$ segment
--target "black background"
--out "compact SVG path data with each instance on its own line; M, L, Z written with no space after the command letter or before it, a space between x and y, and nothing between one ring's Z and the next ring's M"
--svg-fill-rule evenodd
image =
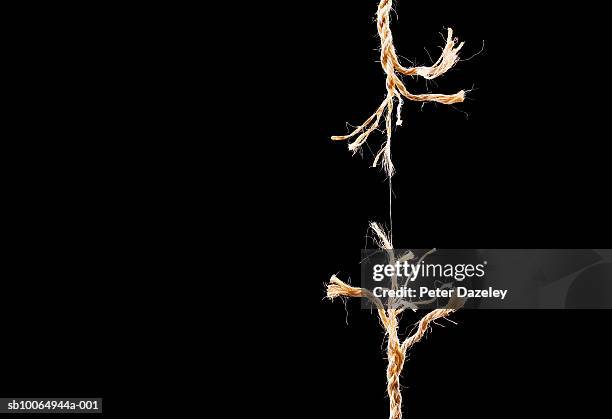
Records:
M432 2L425 4L397 1L392 25L397 53L419 64L430 64L425 48L436 58L447 26L466 44L461 55L469 59L433 83L407 79L408 90L448 93L473 88L464 104L452 106L406 103L403 110L404 125L393 132L393 158L398 173L393 178L393 240L398 248L576 248L609 247L608 156L606 149L607 75L596 70L605 41L601 12L585 3L566 7L522 2L478 4ZM372 152L352 157L345 144L330 141L328 136L348 133L347 123L355 125L368 118L384 97L384 76L378 60L374 2L333 1L285 8L282 41L268 46L274 56L280 47L283 59L263 88L275 96L266 101L259 146L270 141L273 164L265 171L274 204L266 208L273 224L260 223L257 237L266 236L273 227L275 248L281 248L288 274L274 280L280 285L274 299L280 307L271 316L270 347L256 352L278 370L282 385L268 384L256 393L271 411L294 408L311 417L385 417L387 413L384 337L376 315L359 310L359 302L323 302L324 283L332 274L359 283L359 249L373 244L366 239L368 221L378 221L388 226L388 190L383 172L371 167ZM453 316L458 326L438 327L409 354L402 377L405 417L422 417L560 414L572 409L586 415L604 414L608 403L598 378L610 374L609 312L579 311L464 311ZM407 313L399 331L404 337L420 316ZM369 140L374 153L382 143L382 135L372 135ZM248 383L258 389L259 374Z
M213 389L233 397L230 412L242 407L274 416L370 417L387 415L383 334L375 316L359 309L359 302L324 302L324 284L332 274L358 282L360 249L365 247L368 221L388 222L388 191L384 174L369 166L373 155L351 156L345 145L328 140L367 118L384 98L384 75L378 62L374 2L338 0L280 4L216 5L211 10L167 10L164 6L32 9L8 16L15 24L6 43L18 95L10 108L18 125L5 157L8 226L13 231L5 253L7 272L1 316L6 321L0 393L7 396L103 396L108 416L122 409L139 410L142 401L163 409L164 395ZM394 130L393 229L397 248L610 248L607 76L603 60L607 39L603 12L587 2L571 5L427 3L397 2L392 25L397 53L419 64L430 64L428 54L436 58L447 26L465 43L463 58L473 57L434 82L406 80L413 92L471 90L464 105L404 104L402 127ZM436 329L409 354L402 378L405 412L408 417L455 415L485 417L500 413L559 414L570 408L589 415L606 413L605 387L597 381L610 376L609 312L588 311L464 311L452 316L458 324ZM247 249L257 287L249 288L249 307L226 299L221 310L213 310L197 290L210 246L222 249L223 259ZM212 368L237 365L239 370L212 379ZM404 337L417 317L408 314L399 331ZM210 324L232 331L228 340L216 336ZM207 213L220 208L230 219L223 223ZM369 138L374 152L383 141L379 134ZM213 90L221 88L223 97L212 99ZM213 364L202 373L197 363ZM169 263L178 248L178 262Z

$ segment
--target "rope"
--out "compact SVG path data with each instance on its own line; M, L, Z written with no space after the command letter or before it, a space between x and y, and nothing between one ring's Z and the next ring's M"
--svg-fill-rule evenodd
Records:
M377 31L381 42L380 57L381 66L386 75L386 97L372 115L348 135L330 137L335 141L349 140L348 147L353 153L357 152L365 143L371 133L379 127L384 116L385 121L386 141L373 159L373 167L381 164L389 179L389 210L390 222L392 227L391 200L392 196L391 179L395 171L391 158L391 144L393 112L396 98L398 102L396 110L396 125L402 125L401 110L404 98L411 101L450 104L463 102L466 93L462 90L454 94L412 94L406 87L399 75L410 76L419 76L431 80L442 75L455 65L459 58L458 53L465 43L456 44L452 29L448 28L446 43L438 60L430 67L402 67L395 50L390 24L390 15L392 8L392 0L380 0L377 12ZM402 419L402 400L400 382L400 377L408 350L425 336L431 323L438 319L446 317L461 307L465 301L453 297L445 308L433 310L421 318L414 333L401 342L398 336L398 315L404 309L397 309L397 299L389 298L387 307L369 290L348 285L333 275L327 286L327 298L344 297L367 298L376 307L382 325L387 337L387 389L390 405L390 419ZM391 232L387 233L377 224L372 222L370 226L376 236L374 240L380 248L388 252L390 265L395 262ZM397 276L393 276L390 288L397 289ZM411 259L415 256L410 252L399 259ZM429 251L419 261L429 254Z
M420 320L414 333L401 342L398 336L398 311L394 307L391 299L386 309L381 300L370 291L363 288L350 286L333 275L327 287L327 297L332 300L337 297L349 297L366 298L377 307L380 320L387 337L387 355L388 359L387 376L387 389L390 405L390 419L402 419L402 413L401 409L402 401L400 382L400 377L408 350L423 338L428 330L431 323L438 319L446 317L458 309L463 305L463 300L456 298L452 298L445 308L432 310ZM371 227L377 237L376 242L383 249L392 252L393 248L391 242L380 226L375 223L371 223Z
M431 323L436 320L448 316L460 307L458 302L451 302L451 308L437 309L430 312L419 321L416 332L401 342L397 334L398 324L397 313L395 309L384 309L381 301L369 291L364 289L350 286L333 275L327 287L327 297L331 299L341 296L367 298L378 307L378 313L383 327L387 335L387 351L388 363L386 375L387 379L387 390L390 406L390 419L402 419L402 413L401 408L402 402L400 378L407 352L410 348L424 337Z
M440 56L434 64L428 67L422 66L405 68L400 63L394 47L392 33L390 27L390 13L392 9L392 0L381 0L378 6L377 15L377 29L381 44L380 62L386 77L386 97L374 113L363 123L346 136L332 136L331 140L349 140L357 136L348 146L349 150L355 153L362 147L372 132L378 128L384 115L385 121L386 141L374 158L373 168L381 164L389 178L396 172L391 159L391 144L393 112L395 99L399 100L396 117L396 125L402 125L401 110L403 102L403 97L411 101L426 102L436 102L444 104L463 103L465 95L464 89L451 95L427 93L423 94L414 94L409 91L398 75L417 76L430 80L442 75L456 64L459 58L458 53L464 43L456 44L452 29L448 28L446 43Z

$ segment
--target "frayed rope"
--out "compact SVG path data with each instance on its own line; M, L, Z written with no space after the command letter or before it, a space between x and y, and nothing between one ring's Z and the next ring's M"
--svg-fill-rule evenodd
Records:
M396 125L402 125L401 108L403 104L403 98L413 101L428 102L436 102L446 104L463 103L466 91L462 90L454 94L414 94L409 92L402 80L398 75L419 76L429 80L434 79L444 74L456 64L459 59L458 53L463 46L464 42L457 44L457 39L453 37L452 29L448 28L446 43L438 60L431 66L404 67L400 63L394 47L392 33L390 27L390 13L392 9L392 0L381 0L378 6L377 15L377 29L381 44L381 52L380 59L382 67L386 75L386 97L376 111L363 123L348 135L331 137L332 140L349 140L356 136L355 140L349 143L348 148L354 153L358 151L367 140L370 134L379 127L384 115L385 121L386 141L374 158L373 168L381 164L384 170L389 177L393 176L395 169L391 159L391 146L392 118L395 98L399 101L396 113Z
M398 314L402 311L395 308L391 301L386 309L381 300L367 289L350 286L333 275L327 286L327 297L332 300L338 297L345 297L366 298L376 306L382 326L387 336L387 356L388 360L387 375L387 390L390 402L390 419L402 419L401 407L402 403L401 389L399 380L406 356L408 350L425 336L432 322L438 319L446 317L463 306L464 301L455 297L451 299L445 308L432 310L419 321L414 333L401 342L398 336ZM375 240L380 248L392 252L393 248L389 238L377 223L371 223L370 227L377 236ZM414 256L410 252L408 257Z

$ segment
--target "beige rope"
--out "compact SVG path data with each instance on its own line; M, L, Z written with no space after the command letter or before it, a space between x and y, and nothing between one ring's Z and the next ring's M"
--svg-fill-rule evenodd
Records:
M424 337L431 323L438 319L448 316L460 307L461 302L455 301L448 305L453 308L436 309L430 312L419 321L416 332L401 342L397 334L398 326L397 313L395 309L384 309L382 302L369 291L361 288L353 287L343 282L333 275L327 287L327 297L331 299L339 296L367 298L378 307L378 313L382 324L387 336L387 355L388 359L387 376L387 389L390 405L390 419L402 419L402 413L401 409L402 403L401 389L399 380L407 352L412 346Z
M348 145L349 150L355 153L363 146L371 133L379 127L384 116L385 122L386 140L374 158L373 167L381 164L389 178L389 186L391 191L391 177L395 171L391 158L391 142L393 113L396 99L398 104L396 110L396 124L401 125L401 109L404 98L411 101L430 102L449 104L463 102L465 95L463 90L451 95L429 93L423 94L412 94L406 87L400 76L419 76L429 80L441 76L456 64L459 58L458 53L464 43L457 44L452 29L448 29L446 43L438 60L429 67L404 67L400 63L394 47L390 24L390 13L392 9L392 0L380 0L377 12L377 29L381 44L380 61L386 76L386 97L372 115L348 135L340 136L333 136L331 140L351 140ZM402 396L399 380L404 364L407 351L424 337L431 323L438 319L446 317L462 306L464 301L454 297L445 308L431 311L420 320L414 333L401 342L398 336L398 316L405 307L398 308L398 299L389 298L387 307L369 290L348 285L333 275L327 286L327 297L331 299L338 297L368 298L377 309L381 323L387 336L387 388L390 404L390 419L401 419ZM395 259L391 237L377 223L371 223L370 227L375 234L374 240L380 248L388 252L390 265L394 263ZM400 260L410 260L415 256L410 252L400 257ZM398 289L397 277L393 276L391 283L391 289Z
M398 327L398 311L393 306L391 299L386 310L380 299L367 289L350 286L333 275L327 286L327 297L332 300L337 297L350 297L367 298L376 306L381 322L387 336L387 355L388 359L387 376L387 389L390 405L390 419L402 419L401 407L402 403L401 389L399 380L404 364L407 351L424 337L431 323L438 319L446 317L462 306L465 301L455 298L450 300L446 308L433 310L426 315L420 320L414 333L401 343L397 333ZM375 223L371 223L371 228L378 237L376 241L381 248L389 251L393 250L391 242L380 226ZM393 289L398 285L394 284Z
M448 28L446 43L438 60L430 67L419 66L407 68L401 65L397 56L390 27L390 13L392 9L392 0L380 0L377 12L377 29L381 44L380 63L386 75L386 85L387 95L375 112L363 123L346 136L331 136L332 140L349 140L356 136L355 140L349 143L349 150L355 154L367 140L370 134L379 127L383 114L385 118L386 141L374 158L373 166L377 167L382 157L382 165L389 178L393 175L395 170L391 158L391 141L393 112L395 99L399 100L395 124L401 125L401 107L405 98L411 101L434 102L449 104L463 102L466 93L462 90L454 94L414 94L408 91L398 74L412 76L420 76L426 79L433 79L442 75L456 64L459 58L457 54L465 43L456 44L452 29Z

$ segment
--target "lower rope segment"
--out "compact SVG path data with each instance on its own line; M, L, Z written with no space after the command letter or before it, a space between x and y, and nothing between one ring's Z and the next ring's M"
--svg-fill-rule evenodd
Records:
M463 306L465 300L453 296L444 308L434 309L421 318L417 325L414 333L406 338L402 343L398 337L398 315L402 313L403 308L395 308L395 301L389 301L387 308L371 291L364 288L354 287L342 281L333 274L327 286L327 298L332 299L339 297L347 297L366 298L376 307L380 320L387 337L387 356L388 360L387 373L387 389L390 406L390 419L402 419L402 400L400 378L408 350L425 336L432 322L438 319L445 318ZM381 248L389 252L393 252L393 246L390 239L376 223L372 223L371 227L376 236L376 241ZM406 257L411 260L414 256L411 251ZM419 261L432 252L427 252Z
M446 317L458 309L463 305L463 301L458 299L452 299L445 309L436 309L430 312L419 321L416 332L401 343L397 333L398 327L397 309L382 309L382 302L369 291L361 288L350 286L333 275L327 287L327 297L331 299L339 296L350 297L360 297L369 299L378 309L379 317L387 335L387 355L388 359L387 374L387 389L390 406L390 419L402 419L402 399L400 381L400 377L404 364L407 352L412 346L423 338L428 330L431 322Z

